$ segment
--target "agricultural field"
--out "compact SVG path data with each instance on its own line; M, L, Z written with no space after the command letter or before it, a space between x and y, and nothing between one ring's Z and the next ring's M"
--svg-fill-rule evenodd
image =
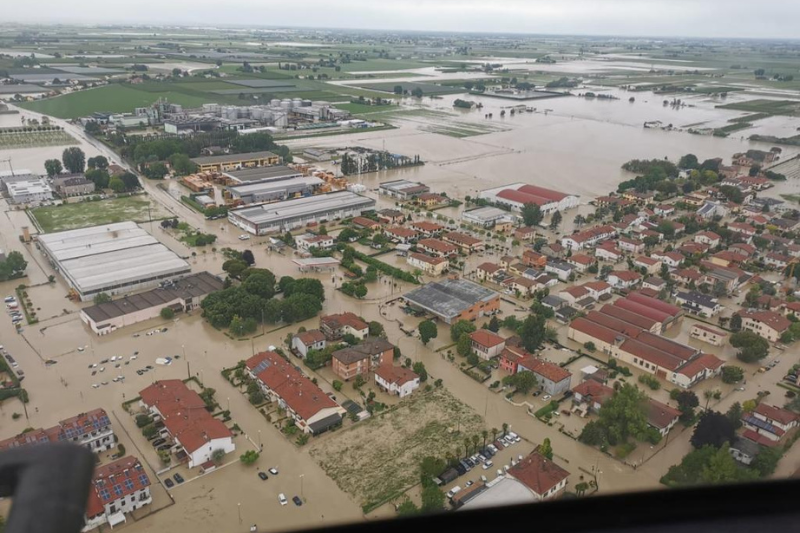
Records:
M789 100L779 100L757 99L743 102L739 102L723 105L718 107L725 109L731 109L771 115L800 116L800 102Z
M70 203L54 206L40 207L30 210L30 214L36 221L44 233L48 233L132 220L139 222L147 222L151 216L154 221L163 218L168 215L158 203L153 203L145 196L129 196L91 202L91 208L87 208L86 202Z
M77 140L63 130L53 130L49 131L0 132L0 149L31 148L72 145L79 144Z
M485 428L482 418L472 409L455 398L442 386L426 392L420 390L394 407L321 440L310 449L310 454L336 483L359 503L366 512L400 495L419 481L418 465L425 456L443 457L446 453L462 455L464 439L479 434Z

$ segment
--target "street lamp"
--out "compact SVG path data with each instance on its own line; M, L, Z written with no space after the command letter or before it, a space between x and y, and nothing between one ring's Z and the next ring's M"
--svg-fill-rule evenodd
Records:
M227 397L227 410L230 411L230 399L231 398Z
M241 510L241 503L237 503L237 504L239 523L242 523Z
M263 449L263 447L261 437L261 431L259 428L258 432L259 444L259 448L262 449Z
M303 484L304 477L304 474L302 474L298 477L300 478L301 490L301 499L305 500L304 499Z

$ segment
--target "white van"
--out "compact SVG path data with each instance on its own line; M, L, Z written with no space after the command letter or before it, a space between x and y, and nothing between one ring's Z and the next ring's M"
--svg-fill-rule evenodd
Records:
M456 486L446 493L446 495L448 499L452 499L456 494L462 490L460 486Z
M482 467L484 470L488 470L489 469L493 466L493 462L491 460L487 460L487 461L483 463Z

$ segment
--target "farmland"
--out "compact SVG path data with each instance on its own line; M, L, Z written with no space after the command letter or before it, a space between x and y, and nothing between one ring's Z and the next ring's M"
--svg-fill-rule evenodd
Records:
M425 456L443 457L446 453L459 455L463 452L463 440L484 430L482 418L470 408L455 398L444 388L436 388L427 392L420 391L389 410L324 439L310 449L310 454L339 486L358 501L366 511L401 494L419 481L417 466Z
M29 148L70 145L78 144L76 140L66 132L62 130L36 130L32 131L21 131L12 132L6 131L0 132L0 149Z
M39 207L31 210L30 214L45 233L54 232L132 220L146 223L151 215L153 220L165 217L167 213L162 211L158 204L152 204L146 196L129 196L91 202L91 209L87 208L85 202L64 204L56 206Z

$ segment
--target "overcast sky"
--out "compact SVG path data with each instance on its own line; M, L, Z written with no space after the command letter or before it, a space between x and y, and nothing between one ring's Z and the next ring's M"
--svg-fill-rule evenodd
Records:
M297 0L293 1L249 0L38 0L29 1L4 0L1 17L4 21L58 23L88 23L293 26L378 29L502 32L570 34L657 36L800 38L800 0L423 0Z

